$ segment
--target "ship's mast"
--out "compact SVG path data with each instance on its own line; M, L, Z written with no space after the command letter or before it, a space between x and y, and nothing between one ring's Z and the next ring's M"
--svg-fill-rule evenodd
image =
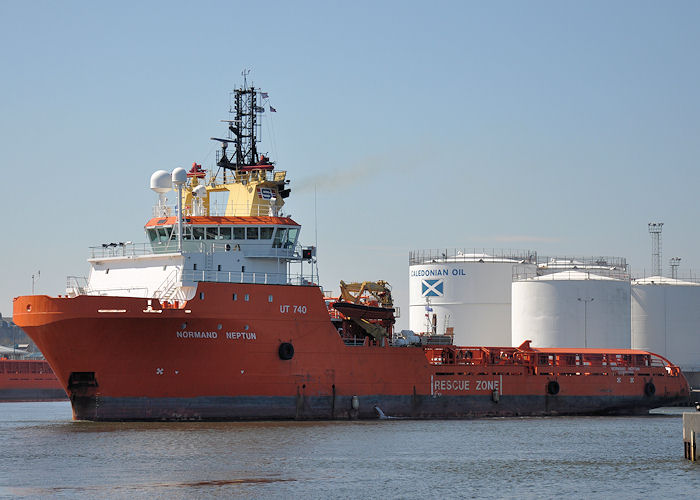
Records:
M256 115L258 111L257 104L257 93L255 88L251 86L249 89L245 87L234 90L235 96L234 100L235 124L230 127L236 139L236 168L254 165L257 161Z
M250 72L245 69L242 73L245 80L242 87L234 89L232 93L232 102L229 109L229 114L233 115L232 119L226 120L229 125L228 139L211 138L222 143L221 157L216 164L221 168L238 171L242 168L258 165L259 161L257 147L259 127L256 114L264 112L264 107L258 105L258 90L252 85L248 88L246 75ZM231 158L227 157L227 146L232 143L235 147L235 151Z

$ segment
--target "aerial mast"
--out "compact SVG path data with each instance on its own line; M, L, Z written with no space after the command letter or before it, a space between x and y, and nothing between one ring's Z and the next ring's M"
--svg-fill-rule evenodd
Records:
M257 114L264 112L264 107L258 105L257 91L252 84L249 88L246 80L250 70L244 70L242 74L244 81L242 87L233 90L232 104L228 112L234 115L233 119L226 120L229 124L229 139L211 138L222 143L221 157L217 163L221 168L238 171L245 167L250 167L258 164L257 137L258 128ZM231 158L227 158L227 148L230 143L234 143L235 151Z

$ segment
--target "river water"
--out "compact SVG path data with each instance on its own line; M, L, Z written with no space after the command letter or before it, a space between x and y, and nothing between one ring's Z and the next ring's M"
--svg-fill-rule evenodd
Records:
M171 423L110 423L72 422L69 402L50 403L0 403L0 497L117 498L461 498L552 498L566 495L575 498L698 498L700 494L700 462L692 464L683 457L681 409L668 409L646 417L586 417L508 418L452 421L390 420L339 422Z

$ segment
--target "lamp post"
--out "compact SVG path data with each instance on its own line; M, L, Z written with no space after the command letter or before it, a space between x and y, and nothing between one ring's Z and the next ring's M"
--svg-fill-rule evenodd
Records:
M587 348L587 307L588 303L594 301L594 298L590 297L587 298L585 297L583 298L578 298L577 300L584 303L584 348Z

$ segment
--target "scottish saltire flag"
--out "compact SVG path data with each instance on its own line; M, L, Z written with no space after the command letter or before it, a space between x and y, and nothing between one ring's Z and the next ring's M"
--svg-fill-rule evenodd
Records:
M264 107L256 106L255 109L256 112L263 113L265 111Z
M267 99L269 96L267 92L261 92L261 94L262 98Z
M426 297L433 296L444 296L444 281L441 279L436 279L434 280L422 280L421 283L422 292L422 296Z
M277 112L276 109L271 106L269 106L270 112Z

